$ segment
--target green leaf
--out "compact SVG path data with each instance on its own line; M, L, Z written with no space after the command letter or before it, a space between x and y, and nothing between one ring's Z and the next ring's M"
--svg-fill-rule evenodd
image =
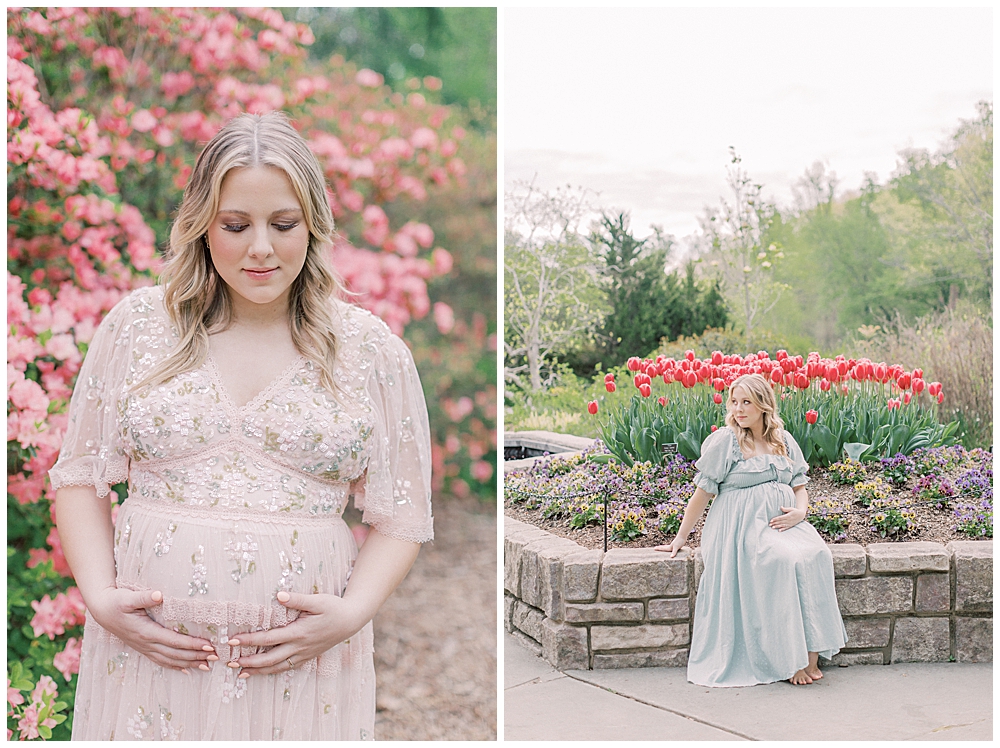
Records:
M858 442L844 443L844 451L849 459L856 462L859 461L861 456L871 445Z
M39 734L43 739L47 740L51 739L52 735L52 731L49 727L45 725L39 724L37 729L38 729Z
M700 456L700 452L701 444L690 431L686 430L677 434L678 451L690 460L697 460Z
M614 462L616 458L611 454L597 454L595 455L590 455L589 461L602 464Z
M830 462L836 461L839 456L839 439L824 425L818 423L812 426L811 436L815 444L821 449L826 460Z

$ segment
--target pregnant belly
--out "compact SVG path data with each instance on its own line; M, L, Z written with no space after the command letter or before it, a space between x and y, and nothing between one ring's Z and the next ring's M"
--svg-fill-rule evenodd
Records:
M205 637L218 647L238 633L284 626L299 614L276 601L278 591L343 595L357 551L350 529L339 517L325 518L262 515L254 516L201 510L195 513L181 505L153 505L129 498L120 511L116 525L115 548L118 586L137 590L156 589L164 595L163 603L147 611L160 624L182 633Z

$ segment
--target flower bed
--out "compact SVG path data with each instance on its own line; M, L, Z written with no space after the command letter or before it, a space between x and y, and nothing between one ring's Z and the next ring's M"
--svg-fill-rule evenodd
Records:
M810 470L810 511L807 518L829 542L867 544L886 541L930 540L940 542L992 537L992 452L955 446L919 449L910 454L863 463L845 461ZM575 541L585 548L604 547L604 499L607 495L609 547L647 547L670 541L678 529L686 504L693 492L694 462L678 454L668 458L662 464L638 463L629 466L613 461L595 461L593 457L609 453L599 441L581 452L535 460L528 466L505 473L505 514ZM688 546L698 547L701 522L688 539Z

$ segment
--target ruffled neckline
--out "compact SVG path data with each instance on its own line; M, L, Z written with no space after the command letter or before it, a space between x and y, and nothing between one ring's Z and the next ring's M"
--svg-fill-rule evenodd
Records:
M732 453L736 463L751 467L762 466L764 470L773 460L777 459L784 460L786 463L779 463L780 467L791 466L792 461L789 455L766 454L756 455L749 457L744 457L735 432L731 429L727 427L730 437ZM790 452L790 448L786 437L787 432L782 431L782 438L785 444L786 450Z

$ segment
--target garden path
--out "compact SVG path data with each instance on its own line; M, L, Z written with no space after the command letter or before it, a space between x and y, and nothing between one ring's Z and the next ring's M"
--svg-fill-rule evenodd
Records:
M992 664L988 663L914 663L873 666L829 667L823 680L801 687L780 683L744 688L706 688L687 683L685 669L670 667L558 672L505 633L504 740L991 740L993 728Z
M495 740L497 735L497 614L496 589L497 505L449 497L435 503L435 541L424 546L411 572L374 619L377 711L375 733L377 740Z

